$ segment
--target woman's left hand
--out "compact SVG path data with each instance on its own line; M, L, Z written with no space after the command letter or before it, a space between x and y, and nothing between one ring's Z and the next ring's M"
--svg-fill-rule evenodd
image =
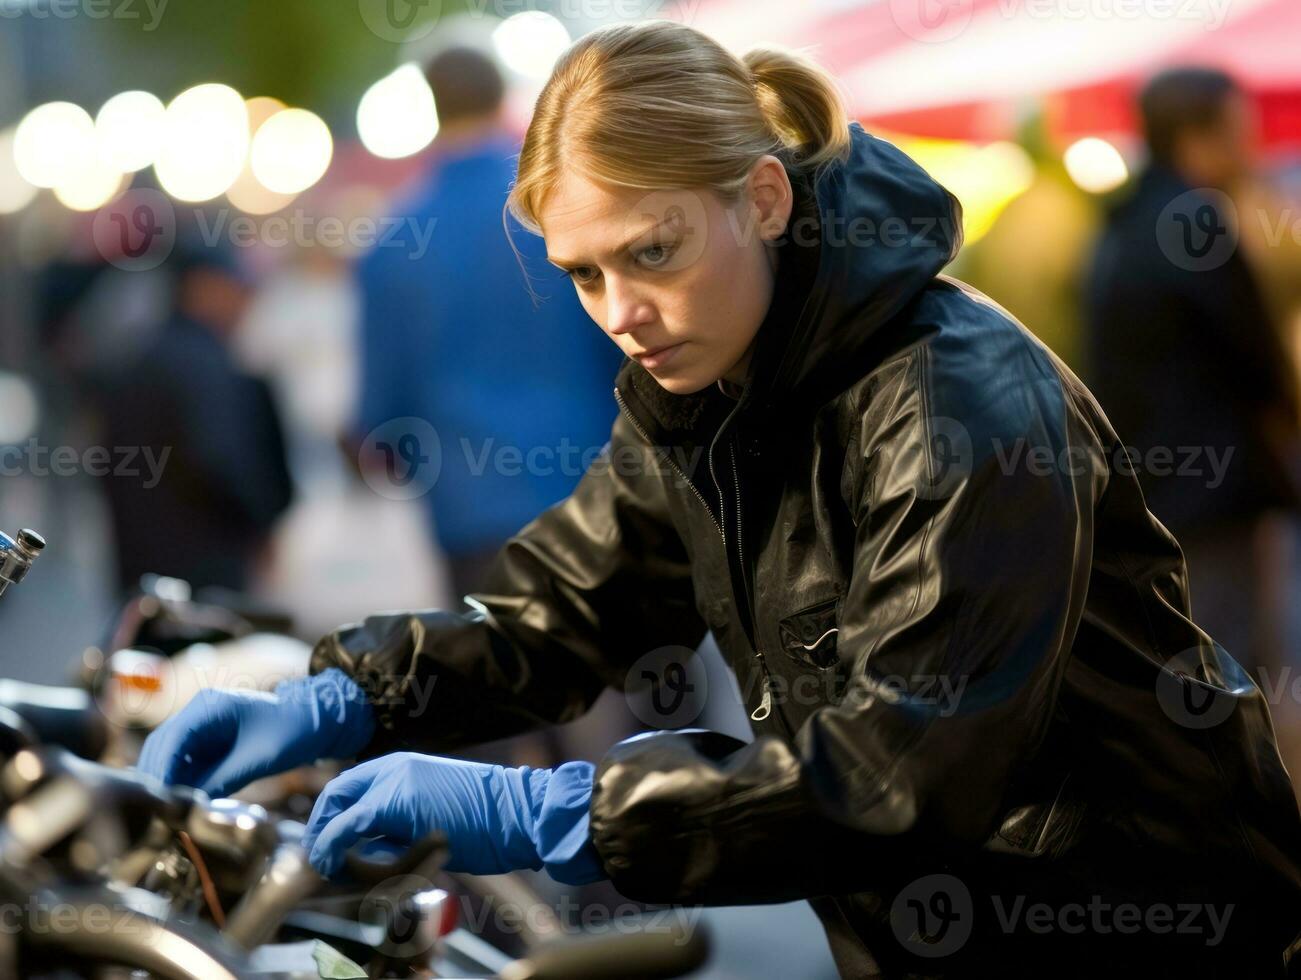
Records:
M479 874L497 874L525 868L538 869L546 864L553 877L592 880L605 876L586 836L593 766L582 762L567 763L556 770L506 767L402 751L374 759L342 773L327 785L315 803L303 841L313 866L326 877L339 873L346 851L361 838L378 838L405 847L437 830L447 835L450 853L447 870Z

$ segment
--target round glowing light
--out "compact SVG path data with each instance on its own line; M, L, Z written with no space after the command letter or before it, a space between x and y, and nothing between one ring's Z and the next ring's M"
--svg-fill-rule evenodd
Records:
M285 208L296 198L296 194L279 194L267 189L252 171L250 153L238 177L226 192L226 196L232 205L247 214L254 215L270 214ZM283 102L273 97L257 96L246 100L250 140L254 140L260 128L268 119L287 108Z
M25 179L17 168L14 153L14 147L16 127L11 127L0 132L0 215L16 213L26 207L38 193L38 188Z
M226 191L234 182L243 168L249 145L248 116L244 101L237 91L225 85L210 83L197 86L178 95L166 108L162 146L154 166L160 185L171 195L180 201L197 202L209 200Z
M391 159L409 156L420 151L432 141L438 131L438 120L432 92L419 68L413 64L406 64L372 85L361 99L357 113L357 127L363 145L376 156Z
M30 111L18 125L13 150L13 158L19 172L26 181L37 187L53 187L75 173L83 160L95 152L94 124L87 112L77 105L66 102L51 102L37 107Z
M83 165L53 188L54 197L66 207L75 211L94 211L116 198L129 185L129 179L118 169L106 164L96 156L90 156L83 161Z
M332 157L333 147L331 135L327 126L316 114L304 109L287 109L271 117L258 130L252 141L250 160L253 173L264 186L275 193L292 194L305 190L320 180L328 168Z
M528 78L543 79L548 77L556 61L572 41L565 25L551 14L541 11L525 11L510 16L495 29L492 36L494 45L503 62L512 70Z
M1088 137L1076 141L1065 152L1063 161L1070 178L1082 189L1091 193L1100 194L1108 192L1122 185L1129 176L1128 168L1121 153L1114 145L1100 138Z
M166 108L156 96L144 91L127 91L114 96L104 103L95 119L95 133L99 154L103 161L123 173L131 173L143 169L154 162L163 139Z

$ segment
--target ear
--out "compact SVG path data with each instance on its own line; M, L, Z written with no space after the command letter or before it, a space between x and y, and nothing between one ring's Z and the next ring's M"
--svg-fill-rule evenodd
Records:
M770 241L778 238L785 233L793 210L793 192L789 177L781 161L771 154L766 154L754 163L747 179L747 195L752 207L756 208L760 238L765 241Z

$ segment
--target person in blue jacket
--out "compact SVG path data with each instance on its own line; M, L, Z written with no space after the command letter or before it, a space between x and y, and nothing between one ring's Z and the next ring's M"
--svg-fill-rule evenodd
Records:
M423 492L457 599L477 587L490 561L508 537L547 507L568 495L607 438L613 414L610 392L621 357L593 326L568 285L546 261L542 242L519 227L503 228L502 211L515 171L516 140L502 127L503 77L489 56L470 47L451 47L432 59L426 71L440 119L436 161L428 177L395 212L389 230L359 264L358 277L363 307L360 336L361 388L355 435L396 475L391 490L399 497Z

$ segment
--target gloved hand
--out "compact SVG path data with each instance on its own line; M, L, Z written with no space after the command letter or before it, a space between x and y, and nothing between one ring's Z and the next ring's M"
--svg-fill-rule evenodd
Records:
M402 751L368 761L339 775L325 787L315 804L302 842L315 869L329 878L341 869L345 852L361 838L380 838L382 842L407 846L437 830L447 835L450 851L448 870L477 874L494 874L545 867L553 878L565 884L582 884L607 877L588 835L588 814L595 766L585 762L568 762L554 769L511 768Z
M228 795L256 779L307 764L319 758L350 758L366 746L374 732L374 718L364 692L344 671L332 667L316 675L283 681L272 692L202 689L183 709L147 736L136 768L167 783L194 786L215 797Z

